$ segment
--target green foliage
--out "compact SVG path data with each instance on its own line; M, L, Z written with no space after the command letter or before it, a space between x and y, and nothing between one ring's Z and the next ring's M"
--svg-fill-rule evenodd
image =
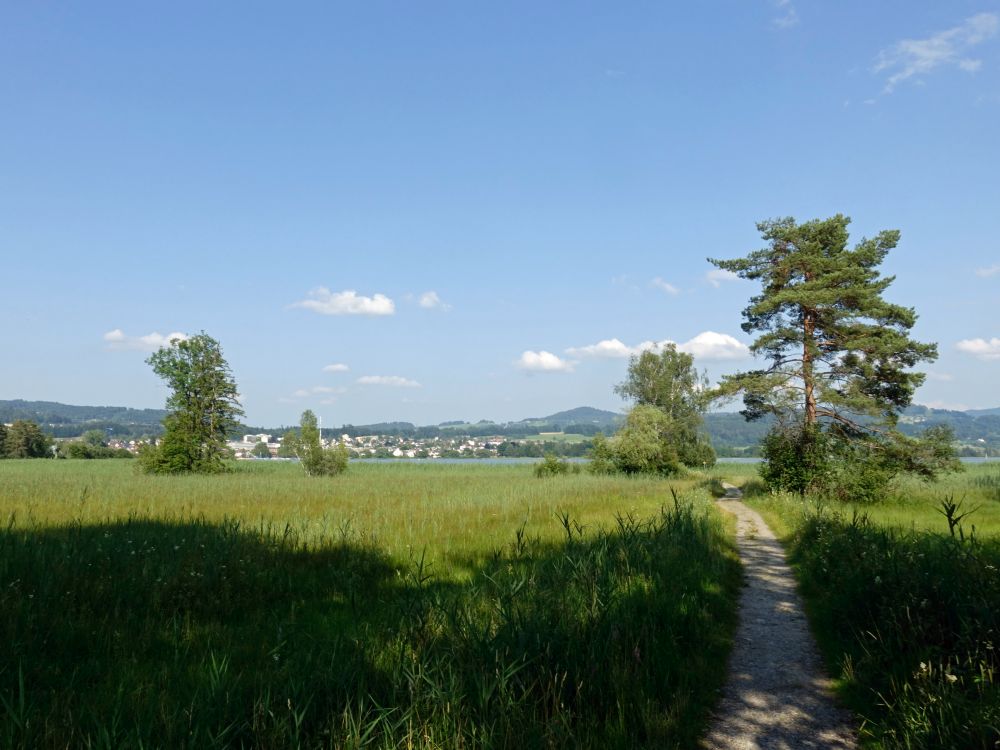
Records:
M918 343L907 336L917 317L913 309L890 304L881 297L894 278L880 278L878 267L899 239L899 231L883 231L873 239L864 239L852 250L847 249L849 218L840 215L824 220L814 220L800 225L790 218L758 223L758 228L770 245L743 258L709 261L745 279L761 281L762 290L744 311L744 331L761 333L750 349L770 361L767 369L727 376L718 395L743 394L748 419L770 413L785 417L798 410L808 425L822 419L839 423L855 431L867 431L872 423L859 420L859 415L892 425L899 410L909 405L914 391L924 380L923 374L907 371L917 363L937 359L936 345Z
M6 458L42 458L51 457L51 439L41 431L40 427L37 423L27 420L16 420L6 431L3 442Z
M640 405L633 408L627 415L625 424L612 439L594 440L594 461L591 469L597 474L607 470L610 464L617 471L630 474L644 474L673 475L680 471L681 466L676 447L674 430L677 423L660 409L650 405Z
M6 425L0 421L0 460L7 457L6 441L8 432Z
M553 454L547 454L541 462L535 464L534 469L535 476L541 478L568 474L572 470L569 461L561 460Z
M271 458L271 454L266 443L264 442L257 442L251 450L251 455L257 458L262 458L267 459Z
M831 469L827 435L815 425L808 427L799 424L791 426L778 425L769 432L763 441L761 450L764 460L759 467L760 476L771 491L785 491L803 495L808 491L824 486Z
M115 458L130 459L134 457L132 453L126 449L114 448L103 445L94 445L83 440L65 442L60 445L60 456L73 459L102 459Z
M836 428L825 430L818 425L807 426L795 424L774 427L762 443L762 456L766 459L759 467L760 475L771 491L786 491L802 495L811 492L828 499L844 502L872 503L884 500L893 492L895 479L904 473L931 479L942 473L962 470L962 466L954 454L950 430L945 427L933 427L919 438L910 438L893 431L880 434L857 435L847 434Z
M283 458L293 458L298 456L298 434L293 430L289 429L284 434L281 440L277 455Z
M139 454L139 468L148 473L217 473L225 470L224 460L230 456L225 442L228 432L238 425L237 417L244 415L238 401L237 387L217 341L202 333L185 340L175 339L146 359L156 374L166 381L172 392L167 401L168 415L164 420L165 434L157 446L146 446Z
M767 451L781 458L782 465L769 472L774 483L801 492L827 478L823 446L815 430L820 427L830 434L832 453L846 457L836 473L852 487L843 490L872 495L881 480L901 470L915 470L932 477L954 452L930 436L938 455L922 461L914 456L930 453L893 431L899 412L910 404L914 392L925 376L909 370L917 364L937 359L937 345L916 342L907 335L917 319L914 310L886 302L881 296L894 279L880 277L878 267L898 242L899 231L883 231L873 239L864 239L852 249L847 249L849 218L840 215L799 225L791 218L762 222L757 226L769 245L742 258L710 261L722 269L761 283L761 289L744 311L743 330L760 334L750 349L768 361L767 368L726 376L713 397L727 398L742 394L748 421L774 414L783 425L799 419L804 426L797 434L780 428L768 441ZM791 465L796 454L807 464L798 471ZM796 438L804 443L796 449L786 444ZM870 460L857 454L867 451L879 454ZM861 447L848 447L851 441L861 441Z
M106 446L106 437L104 431L93 429L85 431L81 436L79 440L88 445L94 447L101 447Z
M671 442L676 461L692 467L706 467L715 464L715 453L710 443L701 430L706 401L707 377L695 369L692 355L677 351L675 344L666 344L658 355L648 350L630 359L627 379L615 388L616 393L635 402L636 407L649 407L658 409L670 424L661 419L653 429ZM623 457L620 463L632 466L640 465L646 461L641 454L648 454L648 446L636 443L635 424L630 431L628 417L626 423L619 435L628 438L620 448L632 457ZM650 417L640 414L633 421L648 421ZM627 471L643 471L632 468Z
M300 435L296 443L297 454L307 475L312 476L331 476L341 474L347 470L349 459L349 455L346 446L342 444L338 444L329 448L323 448L316 416L311 410L307 410L301 415L300 426Z
M588 465L588 470L594 474L610 474L616 471L614 460L614 455L611 442L602 433L598 433L593 436L591 451L591 459Z
M792 554L821 644L844 680L849 700L863 718L863 735L883 748L992 748L1000 739L1000 612L996 602L1000 601L1000 544L982 542L956 530L961 524L959 505L945 503L951 534L917 532L878 527L867 515L844 516L836 513L810 513L798 526L791 541Z

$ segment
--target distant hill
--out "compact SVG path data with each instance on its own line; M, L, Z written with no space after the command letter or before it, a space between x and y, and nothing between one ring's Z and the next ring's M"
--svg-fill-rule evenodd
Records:
M1000 416L1000 407L994 407L996 408L967 410L963 413L974 417L987 416Z
M0 422L9 423L19 419L32 420L42 425L46 432L57 437L74 437L91 428L106 431L118 437L137 437L145 435L157 435L163 432L162 421L168 412L157 409L136 409L119 406L78 406L46 401L0 400Z
M623 414L586 406L555 413L546 417L522 419L520 424L538 424L554 426L583 425L581 424L591 425L601 428L615 428L623 422L624 418Z
M618 429L624 418L624 414L584 406L544 416L497 424L486 420L474 423L453 421L434 426L417 426L406 421L324 428L324 435L391 435L425 438L441 435L500 436L514 439L544 432L570 432L589 436L598 432L611 433ZM78 406L45 401L0 400L0 422L9 423L19 419L28 419L38 422L46 432L57 437L75 437L90 429L98 429L118 437L136 437L161 434L166 411L158 409L136 409L119 406ZM954 431L957 439L966 446L1000 450L1000 408L959 411L942 410L916 405L906 409L900 416L899 429L906 434L915 435L934 425L949 425ZM705 415L705 426L713 444L721 456L752 455L772 423L768 420L748 423L739 413L718 412ZM266 432L280 435L284 428L240 426L233 433Z

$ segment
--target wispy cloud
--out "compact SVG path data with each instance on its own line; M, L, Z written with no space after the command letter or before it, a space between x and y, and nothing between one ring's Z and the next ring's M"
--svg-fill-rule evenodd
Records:
M705 330L688 341L679 344L668 339L657 341L647 340L633 346L627 345L617 338L602 340L595 344L567 349L566 353L571 356L585 358L627 358L648 351L660 351L667 345L674 344L678 350L692 355L698 360L730 360L747 358L750 354L748 347L730 335Z
M929 371L925 374L928 380L942 382L950 382L954 381L954 377L951 373L941 372Z
M301 307L325 315L351 315L382 316L395 314L395 302L384 294L377 293L370 297L360 295L354 290L346 290L335 293L324 287L319 287L309 292L306 299L293 303L292 307Z
M980 268L975 271L976 275L983 278L988 278L1000 273L1000 263L988 267Z
M705 277L709 284L716 288L719 288L723 282L738 281L740 277L735 273L727 270L716 268L707 272Z
M594 344L578 347L572 347L565 350L568 355L576 357L603 358L626 358L647 349L653 349L656 345L652 342L644 342L634 347L630 347L617 338L613 338L600 341Z
M530 372L572 372L575 363L563 359L548 351L534 351L526 350L515 363L518 368Z
M965 411L969 408L967 404L936 400L929 400L924 405L934 409L939 409L951 411Z
M884 93L891 93L897 85L917 76L928 74L938 68L953 66L970 73L978 72L983 62L968 56L973 48L995 36L1000 28L1000 15L993 13L980 13L968 18L959 25L921 39L904 39L881 51L873 68L873 73L886 75Z
M435 291L427 291L419 296L418 303L421 308L428 309L438 309L443 311L447 311L451 309L451 305L444 302Z
M348 365L343 363L335 363L324 366L322 369L323 372L332 373L337 373L346 372L350 369Z
M668 294L675 296L681 292L677 287L661 278L662 277L656 277L650 282L651 286L662 290Z
M747 358L750 353L748 347L731 336L711 331L706 331L677 346L679 350L693 355L695 359L714 360L729 360Z
M798 25L800 20L796 8L791 0L773 0L773 5L780 14L772 19L772 25L777 28L782 29L787 29Z
M108 344L108 349L115 350L155 351L170 344L174 340L185 340L189 337L185 333L176 332L165 335L155 332L139 336L127 336L122 329L115 329L104 333L103 340Z
M414 380L399 376L371 375L366 375L358 378L357 383L363 385L371 385L408 388L417 388L421 387L420 383Z
M1000 360L1000 338L993 337L988 340L983 338L977 338L962 340L957 343L955 348L962 352L973 355L982 360L989 361Z
M342 394L347 392L347 388L342 387L318 386L314 386L310 388L301 388L294 391L292 395L293 398L305 398L316 395Z

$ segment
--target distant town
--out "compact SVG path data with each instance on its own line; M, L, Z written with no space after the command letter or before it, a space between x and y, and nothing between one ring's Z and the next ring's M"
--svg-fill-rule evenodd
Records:
M582 455L591 442L580 436L569 436L561 432L549 433L540 433L537 440L513 440L505 436L409 438L384 435L372 435L352 436L345 433L334 439L322 439L321 443L327 448L341 443L346 446L352 458L412 458L419 459L517 457L540 457L545 451L543 447L546 439L561 443L564 448L578 444L582 450L569 452ZM263 458L258 447L263 444L272 458L290 458L294 455L292 451L282 451L282 438L266 433L243 435L241 440L228 442L228 446L237 459L246 460ZM561 454L566 455L566 450L561 450Z

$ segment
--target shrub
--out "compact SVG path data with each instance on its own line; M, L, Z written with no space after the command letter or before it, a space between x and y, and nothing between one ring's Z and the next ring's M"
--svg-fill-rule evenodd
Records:
M802 495L823 485L830 470L826 436L816 427L788 426L778 425L769 432L762 442L761 453L764 460L760 465L759 474L770 490L791 492Z
M535 476L541 478L566 474L570 472L570 465L568 461L558 459L554 454L547 454L541 462L535 465L534 470Z

